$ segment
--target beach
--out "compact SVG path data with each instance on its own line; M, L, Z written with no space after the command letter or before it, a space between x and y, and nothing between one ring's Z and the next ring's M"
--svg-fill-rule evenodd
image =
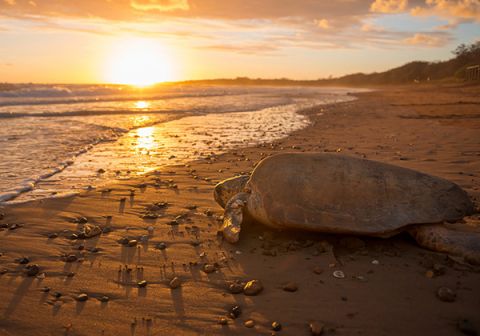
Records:
M352 94L356 100L307 108L300 113L311 121L308 126L294 131L284 138L229 150L222 154L205 155L194 161L163 166L153 171L67 197L40 199L24 203L1 205L0 238L0 335L272 335L312 335L309 323L326 335L460 335L470 329L480 333L480 266L472 265L457 257L429 251L419 247L406 233L387 239L276 231L253 223L244 227L238 245L227 244L217 232L224 210L213 200L213 189L216 183L233 176L250 172L263 157L282 152L328 152L375 160L414 169L453 181L467 191L478 210L480 198L480 86L419 85L383 88ZM259 279L264 289L255 295L234 294L235 285ZM98 225L104 232L91 238L83 239L76 234L87 224ZM480 215L474 214L459 224L480 232ZM450 288L454 294L450 303L440 299L437 292L440 287ZM40 267L34 276L25 275L25 264ZM272 330L272 322L280 323L281 330Z

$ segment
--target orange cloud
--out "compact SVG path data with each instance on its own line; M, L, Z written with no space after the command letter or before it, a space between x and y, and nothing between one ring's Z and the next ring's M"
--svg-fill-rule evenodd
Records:
M327 19L322 19L320 20L315 20L315 24L320 28L324 29L328 29L331 28L330 23Z
M422 46L435 47L443 45L445 41L445 39L439 36L435 35L419 33L417 33L412 36L407 38L403 40L404 43L412 45L418 45Z
M426 7L422 6L415 7L411 12L414 15L437 15L452 19L466 19L480 21L480 0L426 0Z
M188 0L132 0L131 3L132 8L139 10L146 11L155 10L162 11L185 10L189 10L189 5Z
M370 9L371 12L384 13L396 13L404 11L407 6L408 2L408 0L376 0L371 4Z

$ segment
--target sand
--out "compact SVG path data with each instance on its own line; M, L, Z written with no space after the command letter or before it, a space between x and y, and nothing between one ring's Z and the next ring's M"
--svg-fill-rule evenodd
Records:
M451 180L464 188L478 207L480 194L480 98L478 86L462 87L417 86L394 88L359 94L356 101L314 108L303 112L313 121L310 126L280 141L251 148L240 149L185 165L165 167L144 177L119 183L100 190L92 190L77 196L5 206L1 210L5 215L0 224L19 224L17 229L0 229L0 335L271 335L271 322L279 322L282 328L276 335L310 335L309 322L324 324L323 335L462 335L457 324L465 319L480 331L480 267L467 264L460 259L420 248L405 233L390 239L359 238L355 239L338 236L274 231L258 225L246 226L237 245L226 244L217 234L222 209L213 201L212 190L218 181L242 172L248 172L265 156L280 152L334 152L386 162L415 169ZM228 286L232 281L246 282L254 279L262 282L264 290L256 296L229 293ZM91 239L69 239L85 225L74 221L84 216L90 224L102 226L104 233ZM16 259L27 256L32 264L38 264L41 272L35 277L26 277ZM442 302L435 294L442 285L452 289L456 295L454 302ZM217 323L237 304L242 312L236 319L226 317L227 325ZM480 218L478 214L465 219L465 223L480 231ZM137 239L138 246L129 247L117 243L120 238ZM181 286L171 290L169 283L176 276ZM147 212L158 214L158 219L141 218ZM75 300L80 293L89 295L86 301ZM337 271L342 271L345 277L339 279L332 274ZM206 264L215 269L212 273L203 272ZM247 328L243 323L253 319L253 327ZM137 286L142 279L147 281L145 288ZM282 289L289 282L289 289L299 288L294 292ZM47 238L57 232L58 238ZM64 261L70 254L72 262Z

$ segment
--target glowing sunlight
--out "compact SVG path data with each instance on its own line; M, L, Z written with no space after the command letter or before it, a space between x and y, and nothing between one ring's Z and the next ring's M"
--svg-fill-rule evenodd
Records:
M107 81L116 84L127 84L142 87L161 82L170 81L174 79L173 65L167 50L157 41L145 39L127 39L115 44L112 49L112 53L107 62L107 70L105 76ZM136 106L140 109L145 107Z

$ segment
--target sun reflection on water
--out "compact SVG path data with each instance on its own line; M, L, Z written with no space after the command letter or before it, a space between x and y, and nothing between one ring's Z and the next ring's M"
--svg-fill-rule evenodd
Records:
M153 149L155 145L154 128L155 127L143 127L145 128L140 128L136 130L136 134L137 142L135 148L139 151L143 152L147 152Z
M146 101L136 101L134 105L135 105L135 108L140 109L146 109L150 107L150 103Z

